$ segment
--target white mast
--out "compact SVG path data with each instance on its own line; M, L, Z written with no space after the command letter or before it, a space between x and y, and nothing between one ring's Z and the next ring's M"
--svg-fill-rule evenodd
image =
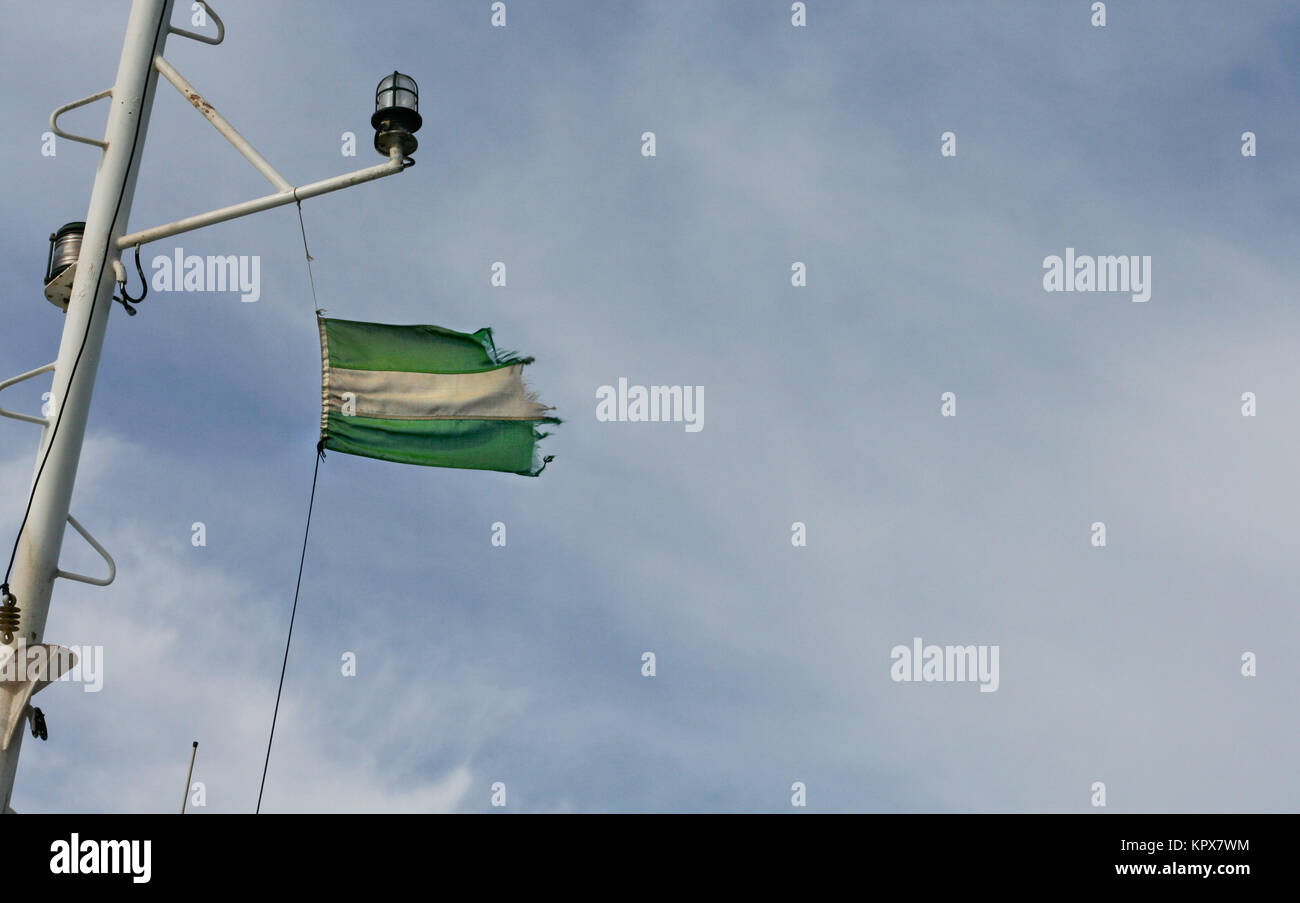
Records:
M115 241L125 232L157 78L152 59L162 54L174 0L134 0L112 95L103 154L97 172L86 217L86 226L54 373L52 396L54 405L38 449L37 464L44 458L44 470L35 486L27 522L20 538L9 589L21 610L20 632L15 636L15 646L22 640L29 646L41 643L64 534L114 287L110 258L116 261ZM1 811L8 811L24 726L20 707L27 707L31 680L0 684L0 729L9 733L0 740L0 792L4 796Z
M100 147L102 152L85 221L85 229L68 300L66 320L56 361L0 384L0 389L53 369L52 409L47 418L0 410L0 415L43 425L29 510L19 539L9 589L19 611L12 642L0 645L0 665L13 656L30 655L42 641L54 582L58 577L107 586L116 574L112 558L69 513L69 509L116 278L125 281L118 257L126 248L399 172L410 165L416 143L397 106L415 106L414 91L408 104L394 93L384 96L393 103L375 113L376 147L389 159L383 164L296 188L284 178L161 56L169 32L214 45L224 39L224 24L206 3L201 4L218 29L215 39L169 26L174 0L133 0L114 88L57 109L51 117L53 131L64 138ZM159 72L165 76L276 188L273 194L129 235L125 234ZM18 673L18 679L0 679L0 813L8 813L25 721L43 729L30 705L31 695L72 665L71 655L55 655L59 647L44 647L55 663L44 675ZM65 529L70 524L99 552L109 566L109 577L101 579L61 571L58 565ZM104 141L69 135L56 122L62 112L107 97L112 97Z

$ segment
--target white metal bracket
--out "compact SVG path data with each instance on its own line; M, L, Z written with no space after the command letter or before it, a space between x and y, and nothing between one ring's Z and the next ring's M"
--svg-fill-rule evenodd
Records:
M91 546L103 559L108 565L109 573L106 578L94 578L61 570L56 570L56 577L64 578L97 586L107 586L114 581L116 574L116 568L114 560L101 544L69 513L67 521Z
M48 300L57 307L66 312L69 304L78 264L77 262L73 262L62 270L58 275L45 286L45 295Z
M46 372L52 371L56 367L56 362L52 362L44 366L4 381L0 382L0 391L18 383L32 378ZM46 426L49 422L46 418L14 412L0 408L0 416Z
M276 188L275 193L152 228L121 236L116 243L116 249L122 250L254 213L295 202L397 173L412 165L414 161L404 157L399 150L393 149L387 162L331 178L296 187L286 179L160 54L154 57L154 68L165 78Z
M64 131L58 126L58 119L64 113L112 95L112 89L108 89L62 106L53 111L50 117L50 126L55 135L73 141L95 146L106 150L109 145L105 141L78 136Z
M34 648L20 643L15 646L0 646L0 670L6 679L0 679L0 750L8 750L16 732L28 714L28 705L32 696L70 670L78 660L74 650L52 644L40 644L33 662L24 662L23 671L35 664L33 671L22 673L14 656L21 655L28 660ZM11 673L14 679L7 679Z
M168 32L173 34L211 45L218 45L224 40L225 32L224 24L218 15L205 0L197 0L216 25L218 30L215 37L205 36L169 25Z

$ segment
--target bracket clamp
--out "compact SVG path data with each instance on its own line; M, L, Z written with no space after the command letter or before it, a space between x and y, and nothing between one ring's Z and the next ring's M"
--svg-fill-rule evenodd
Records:
M108 586L115 580L116 572L116 565L110 554L106 550L70 513L67 521L91 546L103 559L109 567L109 575L105 578L94 578L57 569L55 576L97 586Z
M167 32L211 45L219 45L224 40L225 32L224 24L218 15L205 0L197 0L216 25L218 30L216 37L210 37L169 25Z
M112 95L112 88L105 90L57 108L50 116L50 126L55 135L73 141L95 146L105 150L108 146L107 142L76 135L63 131L58 124L59 117L64 113Z

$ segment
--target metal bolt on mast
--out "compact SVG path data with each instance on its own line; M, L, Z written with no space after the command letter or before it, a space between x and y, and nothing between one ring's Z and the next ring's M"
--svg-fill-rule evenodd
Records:
M126 282L119 256L127 248L397 173L411 165L419 117L404 119L399 109L387 118L375 112L376 146L388 159L382 164L294 188L162 56L167 37L172 34L214 45L224 40L225 25L205 1L200 3L218 30L213 37L170 26L174 0L133 0L114 87L58 108L50 117L54 134L102 149L77 259L46 286L46 295L67 313L56 361L0 383L0 389L53 370L52 412L40 417L0 409L0 415L43 426L31 492L0 614L0 674L0 813L13 813L10 805L25 721L44 734L44 717L29 704L33 695L76 663L70 650L42 643L54 581L60 577L105 587L117 573L111 557L69 510L115 283ZM272 194L154 228L125 234L159 74L163 75L276 189ZM61 570L58 565L65 529L69 524L102 556L109 568L108 578L94 578ZM106 132L103 141L67 133L57 123L63 112L110 97ZM44 670L14 667L40 647L44 650ZM394 91L392 109L399 107Z

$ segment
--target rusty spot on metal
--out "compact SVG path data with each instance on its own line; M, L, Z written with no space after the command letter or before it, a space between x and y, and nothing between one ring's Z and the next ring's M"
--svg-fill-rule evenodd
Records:
M203 97L196 92L186 92L185 96L194 107L206 116L209 116L213 111L211 104L206 101Z

